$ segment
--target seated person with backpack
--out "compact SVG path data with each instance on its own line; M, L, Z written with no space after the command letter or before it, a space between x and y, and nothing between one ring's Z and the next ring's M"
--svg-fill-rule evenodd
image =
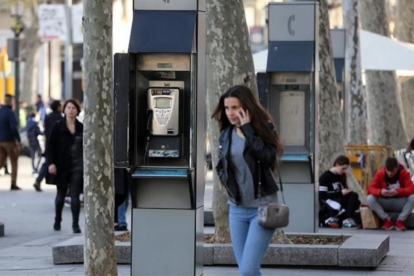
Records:
M377 171L374 178L368 187L368 193L367 202L369 206L378 216L383 221L381 229L386 230L396 229L402 231L407 229L404 222L411 213L414 208L414 185L409 172L398 161L395 157L388 157L383 168ZM395 224L387 212L395 212L399 213L397 220Z
M348 189L346 173L350 163L349 158L343 155L336 157L332 168L324 172L319 179L319 202L320 206L319 215L319 223L321 227L325 227L338 228L342 226L349 228L359 228L360 226L355 222L354 217L356 211L359 210L360 204L358 194Z

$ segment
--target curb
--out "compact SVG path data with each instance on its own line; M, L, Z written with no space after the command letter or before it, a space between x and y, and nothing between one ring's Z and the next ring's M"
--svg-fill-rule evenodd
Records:
M390 240L388 235L378 235L357 234L348 236L350 238L341 245L285 245L271 244L263 260L263 265L288 266L310 266L368 268L376 268L389 251ZM53 264L83 263L83 248L84 236L72 238L53 247ZM204 265L237 265L233 252L231 244L204 244ZM116 242L117 264L129 264L131 261L131 246L130 242ZM331 237L348 235L320 234L310 234L306 233L305 236L326 236Z

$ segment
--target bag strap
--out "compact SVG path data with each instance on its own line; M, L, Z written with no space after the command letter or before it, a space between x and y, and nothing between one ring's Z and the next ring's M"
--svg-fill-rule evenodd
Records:
M279 166L277 166L277 170L279 178L280 188L281 193L282 197L282 202L285 206L286 205L285 198L284 199L283 185L279 168ZM260 161L258 161L259 165L259 171L258 188L258 197L259 201L261 197L261 184L262 186L261 179L261 165ZM277 187L277 181L275 176L271 168L269 168L270 173Z

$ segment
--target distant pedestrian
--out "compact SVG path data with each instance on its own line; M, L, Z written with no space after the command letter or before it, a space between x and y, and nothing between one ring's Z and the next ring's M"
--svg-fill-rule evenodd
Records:
M230 234L234 252L241 276L261 275L260 271L261 263L274 234L275 230L262 227L258 222L258 207L263 204L277 201L277 187L271 171L277 166L277 157L283 153L281 142L269 114L259 103L249 88L240 84L227 90L220 98L219 103L213 113L212 118L218 121L221 132L219 140L219 158L216 169L222 183L229 195L229 216ZM260 191L261 199L257 197Z
M56 100L52 102L50 106L52 110L52 112L46 116L44 126L44 133L46 141L46 146L52 129L52 128L55 123L56 122L62 120L62 107L60 101ZM40 169L38 176L35 181L34 185L33 185L36 191L40 192L42 191L41 187L41 183L45 177L47 173L48 169L48 165L47 160L45 160ZM47 145L45 150L46 151L47 149Z
M386 230L396 229L402 231L406 230L405 221L412 212L414 208L414 185L409 173L398 161L395 157L388 157L385 162L385 166L376 172L374 178L368 187L368 193L367 202L370 207L378 216L383 221L381 229ZM393 222L388 212L395 212L399 213L397 220Z
M45 118L47 114L47 107L43 100L42 101L42 97L39 93L37 96L36 104L35 102L36 110L39 113L40 119L41 122L44 123Z
M43 103L42 96L39 94L36 95L36 100L35 104L36 108L36 112L39 112L42 107L44 107L44 101Z
M414 137L410 142L406 151L411 153L411 151L414 151Z
M357 193L348 189L346 173L350 165L350 161L348 157L340 154L335 160L332 168L324 172L319 179L319 203L320 207L319 214L319 223L321 227L325 227L338 228L342 226L349 228L356 228L361 227L354 221L355 213L359 208L361 203Z
M10 159L11 165L11 190L21 190L21 188L17 186L18 160L19 155L20 151L20 136L18 130L18 123L15 115L12 110L14 97L11 95L7 94L5 98L5 104L0 109L0 168L3 168L5 165L7 157L11 158Z
M19 116L19 121L20 127L21 129L25 129L27 124L27 114L26 112L27 106L26 102L22 101L20 101Z
M83 189L83 124L79 122L76 118L80 112L80 106L76 100L71 99L66 101L63 107L65 117L53 125L47 144L47 161L49 165L48 172L56 177L54 182L57 186L57 193L55 201L55 217L54 230L58 232L61 228L62 212L64 206L64 202L68 189L70 189L72 218L72 228L74 233L82 233L79 224L79 217L81 205L80 200L80 195Z
M41 135L41 132L35 117L36 117L35 113L31 113L27 120L27 134L29 142L30 151L32 164L32 174L34 174L38 173L39 166L42 159L42 152L38 138L39 135Z
M129 188L131 184L132 178L128 171L126 169L116 168L114 169L115 191L115 204L114 227L114 231L128 231L127 225L126 214L128 206Z

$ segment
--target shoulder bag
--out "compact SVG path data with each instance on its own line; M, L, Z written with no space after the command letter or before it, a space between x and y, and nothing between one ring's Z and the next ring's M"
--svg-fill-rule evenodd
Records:
M282 197L282 204L278 203L270 203L264 204L259 206L258 211L258 221L259 225L269 229L283 228L289 225L289 208L286 204L283 192L283 186L279 169L278 167L279 182L280 184L280 189ZM261 193L261 187L262 183L261 174L261 170L259 167L258 197L260 203ZM272 170L269 167L269 170L275 182L277 182ZM260 167L260 161L259 164Z

